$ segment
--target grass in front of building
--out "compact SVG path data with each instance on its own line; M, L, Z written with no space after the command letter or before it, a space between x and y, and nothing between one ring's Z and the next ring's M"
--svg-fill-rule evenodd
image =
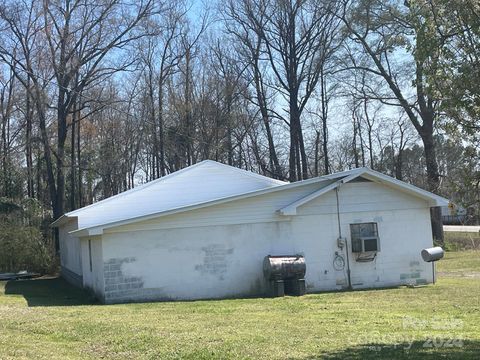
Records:
M480 251L448 252L446 258L438 263L439 278L437 284L413 288L403 287L391 289L337 292L271 299L252 299L112 305L97 305L85 293L56 278L11 282L0 282L0 358L43 358L47 359L84 358L102 358L223 359L227 358L294 359L332 358L371 359L397 358L414 359L431 358L478 359L480 355L480 279L474 275L480 273Z

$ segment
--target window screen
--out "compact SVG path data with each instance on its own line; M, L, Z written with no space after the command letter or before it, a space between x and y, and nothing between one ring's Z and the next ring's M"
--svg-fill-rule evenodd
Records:
M350 227L351 232L352 252L378 251L378 234L377 223L362 223L358 224L351 224Z

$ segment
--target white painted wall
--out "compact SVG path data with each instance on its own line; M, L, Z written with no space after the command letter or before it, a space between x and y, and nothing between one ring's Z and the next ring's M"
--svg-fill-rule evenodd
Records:
M81 281L80 277L82 276L81 249L79 238L73 236L68 232L78 229L77 219L72 219L59 228L59 241L60 259L62 268L67 270L63 272L64 277L69 281L76 283L77 279L71 277L77 277L79 282Z
M337 289L346 285L345 272L333 270L333 261L338 233L335 193L331 192L302 206L296 216L286 217L275 214L276 210L316 190L318 184L237 201L112 229L102 236L102 245L104 268L109 269L105 276L106 302L159 299L192 299L258 295L265 292L262 265L264 255L303 254L306 258L307 270L306 280L308 292ZM431 266L421 261L420 250L432 245L432 239L429 210L426 202L373 182L359 182L344 184L339 190L342 234L350 241L349 223L377 221L381 248L375 261L370 263L356 263L350 253L353 288L388 286L413 283L420 279L432 282Z
M81 245L83 277L83 287L84 287L94 292L99 299L103 299L105 287L104 278L104 269L103 258L102 241L101 236L94 236L96 237L81 238ZM90 258L89 239L91 246L91 268L90 265Z
M124 277L141 277L143 285L141 289L133 289L127 294L120 294L119 297L129 299L143 298L150 299L189 299L210 298L257 295L263 293L265 285L263 277L262 262L265 255L279 252L288 254L294 252L289 222L212 226L136 232L131 232L103 235L105 261L133 257L134 261L122 264L121 270ZM133 249L131 243L133 238L140 239Z
M344 185L339 189L340 216L342 236L347 238L350 252L351 276L353 288L382 287L403 284L415 284L417 279L424 279L428 282L432 282L432 266L422 261L420 250L433 245L429 207L425 202L397 191L393 191L386 186L370 182L357 182ZM293 232L300 235L304 240L306 263L311 265L306 284L311 288L324 290L331 289L346 278L346 270L340 272L333 270L333 261L335 250L346 258L345 250L341 252L335 243L338 236L338 227L335 192L333 191L300 207L296 220L292 223L294 227ZM377 222L380 241L380 249L374 262L363 263L355 261L356 254L351 254L350 223ZM307 241L318 233L319 242ZM316 262L317 268L311 270Z

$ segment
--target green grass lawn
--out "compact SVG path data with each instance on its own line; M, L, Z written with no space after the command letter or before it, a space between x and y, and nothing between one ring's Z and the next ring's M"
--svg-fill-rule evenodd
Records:
M327 293L271 299L253 299L113 305L99 305L92 303L88 296L59 279L42 279L12 282L0 282L0 359L11 358L116 358L204 359L247 358L280 359L351 358L355 359L432 358L480 359L480 252L476 251L446 253L446 258L438 263L439 278L437 284L414 288L402 287L392 289Z

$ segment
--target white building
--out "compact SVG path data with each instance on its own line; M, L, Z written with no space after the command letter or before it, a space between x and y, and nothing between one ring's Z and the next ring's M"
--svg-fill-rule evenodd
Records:
M422 261L420 250L433 245L429 207L449 204L446 199L366 168L361 168L293 183L286 183L212 161L204 161L128 191L66 214L52 225L59 227L62 275L70 281L91 290L105 303L176 299L193 299L260 296L265 294L268 285L263 275L262 261L266 255L304 255L307 269L305 277L307 292L342 289L349 285L346 269L350 268L351 288L381 287L432 282L432 266ZM347 246L339 247L338 237L345 238Z

